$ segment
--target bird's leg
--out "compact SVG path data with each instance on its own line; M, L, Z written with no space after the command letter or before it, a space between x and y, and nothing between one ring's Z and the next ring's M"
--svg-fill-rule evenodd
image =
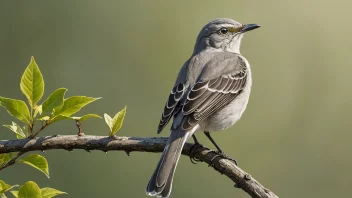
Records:
M193 133L192 137L194 141L194 144L199 144L199 142L194 134Z
M198 162L199 162L199 158L198 160L194 155L195 151L200 147L203 147L198 141L195 135L193 133L192 137L194 141L194 145L191 147L189 156L192 163L195 164Z
M233 158L230 157L223 152L223 151L214 140L211 136L210 133L211 132L205 131L204 133L207 137L213 144L217 149L218 150L217 153L216 151L217 155L213 157L212 161L217 157L221 156L232 161L237 165L238 165L237 161Z

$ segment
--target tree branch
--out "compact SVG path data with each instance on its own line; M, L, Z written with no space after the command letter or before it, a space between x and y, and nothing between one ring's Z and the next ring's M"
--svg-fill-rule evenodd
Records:
M148 152L162 152L168 138L158 138L118 137L95 136L85 135L81 136L73 135L64 136L48 136L31 139L7 140L0 140L0 153L18 152L22 153L32 151L41 151L53 149L63 149L68 150L79 149L83 149L87 151L94 150L100 150L105 152L113 150L123 150L128 154L133 151ZM198 159L206 163L222 174L225 175L237 184L234 186L242 189L254 198L279 198L275 194L263 186L247 173L237 166L231 161L221 157L216 157L216 153L205 147L196 149L193 155ZM182 154L189 156L189 153L193 144L186 143L182 152Z

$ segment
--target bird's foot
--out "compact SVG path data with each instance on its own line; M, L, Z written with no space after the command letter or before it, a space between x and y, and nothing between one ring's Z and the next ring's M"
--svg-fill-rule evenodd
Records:
M194 155L197 150L197 149L202 148L203 148L203 145L198 143L197 141L196 143L194 143L190 150L189 156L191 161L193 164L198 164L196 163L200 161L200 160L194 156Z
M238 165L237 160L229 156L223 152L219 151L213 151L217 154L211 159L211 164L209 165L213 165L213 161L218 157L221 157L229 160L234 162L237 167Z

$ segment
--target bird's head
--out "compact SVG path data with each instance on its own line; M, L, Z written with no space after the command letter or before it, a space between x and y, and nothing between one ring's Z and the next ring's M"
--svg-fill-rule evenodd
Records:
M197 39L194 50L194 54L210 48L215 49L219 51L226 51L230 52L239 53L240 49L241 40L245 32L255 29L260 27L260 25L254 24L247 24L245 25L228 18L220 18L212 21L203 27L198 36Z

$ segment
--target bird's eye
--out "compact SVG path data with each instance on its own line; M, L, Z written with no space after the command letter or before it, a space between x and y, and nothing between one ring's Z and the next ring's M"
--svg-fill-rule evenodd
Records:
M227 34L229 30L227 30L229 29L224 27L222 28L218 31L222 34Z

